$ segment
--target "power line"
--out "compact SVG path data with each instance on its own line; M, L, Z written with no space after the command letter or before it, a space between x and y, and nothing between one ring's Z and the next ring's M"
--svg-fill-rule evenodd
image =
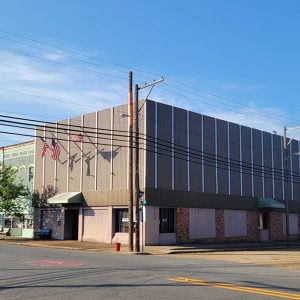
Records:
M39 115L29 114L17 112L15 111L16 112L6 111L0 110L1 113L15 114L17 115L24 116L28 116L37 117L49 119L57 120L57 118L47 116L43 116Z
M169 141L162 140L165 144L153 141L149 138L139 138L146 143L148 143L148 147L156 148L154 145L158 145L161 150L168 151L174 151L178 154L186 156L187 154L191 157L203 159L211 159L215 160L220 163L227 164L229 159L231 166L235 166L249 169L254 169L259 171L270 172L279 173L274 170L279 170L280 174L282 174L282 169L274 168L251 163L230 158L218 155L205 152L199 150L176 144L168 142ZM83 132L88 137L95 138L95 131L88 131L84 130L82 126L74 126L80 129L72 129L72 125L60 124L50 124L54 126L47 126L43 127L48 130L47 132L57 133L53 130L68 130L68 132L57 132L64 134L77 134ZM97 133L98 135L110 136L107 138L100 137L100 139L111 139L112 134L117 137L123 137L127 139L125 140L116 139L114 140L127 142L128 135L120 134L113 133L113 130L97 128ZM19 126L22 125L37 126L37 124L12 121L2 120L0 119L1 123L17 124L19 125L10 125L0 124L1 125L23 128L24 129L34 129L30 127ZM110 132L106 133L99 132L102 130ZM61 127L61 125L68 126L67 128ZM88 133L94 134L91 136L86 134ZM150 146L149 143L155 144ZM95 130L96 128L90 127ZM115 131L119 132L118 130ZM125 131L126 134L128 133ZM49 130L50 129L54 131ZM259 167L259 169L256 168Z
M23 36L25 35L20 35L9 32L2 29L0 29L0 33L1 32L18 37L24 39L32 41L39 44L48 46L59 50L66 51L72 53L94 60L100 61L117 66L123 68L128 69L126 70L131 69L138 72L148 74L157 77L157 74L152 73L148 71L146 71L139 69L135 68L131 68L125 65L121 64L108 60L98 58L92 57L94 56L87 55L79 51L76 51L74 50L61 47L48 43L43 42L27 37Z
M239 167L236 168L237 170L231 167L227 164L223 164L227 167L224 168L219 166L217 166L218 170L224 170L229 171L230 169L230 172L248 175L275 180L283 180L283 178L282 174L278 175L278 177L277 178L275 174L271 176L261 175L261 172L257 173L253 172L248 173L250 172L241 171ZM208 161L204 160L200 162L189 159L176 156L171 156L168 154L157 151L153 151L148 149L142 148L139 149L152 153L160 155L169 157L170 158L174 157L174 159L176 159L192 163L203 165L209 167L216 168L216 164L214 161L213 164L208 164L209 160ZM23 134L19 133L3 131L0 131L0 133L14 135L32 137L41 138L45 138L44 136L34 135ZM82 142L84 143L108 146L111 146L123 148L128 148L128 145L111 144L111 143L105 144L107 143ZM55 138L59 141L71 141L70 139ZM294 180L296 178L300 178L299 176L293 176L293 181L295 183L299 183L300 185L300 182ZM135 146L132 147L135 148ZM288 181L289 183L289 178Z
M2 117L10 119L15 119L35 122L38 123L53 125L54 127L42 125L46 128L52 129L58 126L60 129L72 131L73 134L77 134L83 131L85 133L90 133L95 134L95 129L99 133L110 136L113 131L115 136L124 137L128 138L128 131L124 130L115 130L104 128L77 125L48 122L43 121L17 117L7 116L0 115ZM145 134L141 134L147 138L143 138L141 137L138 139L148 142L166 147L173 147L182 151L193 151L197 154L201 150L186 147L179 144L174 143L158 138ZM34 123L29 123L12 121L2 120L2 122L19 124L35 126L41 126ZM229 158L233 161L240 163L247 164L251 164L246 162L235 159ZM216 155L210 153L201 151L203 154L214 157ZM217 155L227 161L228 157ZM283 169L274 168L274 170L277 169L281 171ZM107 133L101 133L100 131L109 132ZM261 165L253 164L254 165L261 167ZM93 131L88 131L85 129L90 129ZM78 128L76 129L69 129L71 128ZM235 145L240 146L239 143ZM214 139L215 142L219 141ZM266 165L264 168L268 168ZM179 148L185 149L183 150ZM259 150L262 148L258 148ZM232 143L229 144L232 145ZM250 148L252 147L247 147Z
M28 57L33 58L39 60L50 62L54 64L62 65L67 67L80 70L85 71L91 72L99 74L106 76L112 77L125 80L127 78L116 75L103 72L95 70L84 68L61 62L55 61L49 59L43 58L29 54L21 52L11 50L0 47L0 50Z
M234 106L229 104L224 103L217 100L214 100L208 97L192 93L193 94L201 98L211 101L217 102L219 104L214 104L210 102L201 100L197 98L190 97L183 94L160 87L157 88L159 89L180 96L194 102L198 104L200 102L199 101L206 104L210 106L217 107L227 111L237 113L248 116L252 116L256 117L258 115L256 114L263 116L261 117L266 117L265 115L260 112L260 110L255 111L257 112L252 112L250 111L246 112L236 109L230 109L235 107ZM272 117L273 120L286 121L286 118L280 118ZM294 125L295 123L288 122L289 125ZM225 108L224 105L225 105L232 108ZM270 115L269 111L268 113L268 117Z
M200 88L193 87L184 83L175 80L169 79L171 78L166 78L167 80L187 87L193 90L195 90L201 92L219 99L224 100L228 102L233 102L231 103L237 104L246 108L252 109L254 108L250 106L239 102L230 98L226 97L220 96L212 92L207 91L199 89ZM273 112L272 111L272 115L276 115L282 118L283 118L283 120L291 119L299 123L299 119L291 118L288 116L281 114ZM198 94L196 94L192 92L187 91L187 90L176 87L176 86L165 83L165 85L172 87L185 92L195 94L193 95L201 96ZM266 112L264 113L268 115L271 113L270 112L260 107L259 112L261 111ZM210 98L206 97L208 99L212 99Z
M0 88L0 90L11 93L15 93L17 94L24 95L41 99L44 99L57 102L66 103L75 105L83 107L89 107L91 108L102 109L98 107L85 104L81 104L74 102L65 100L61 100L54 98L41 96L25 92L22 92L8 89L2 88Z
M52 44L41 42L37 40L27 37L9 32L5 30L0 29L0 33L1 32L20 38L32 41L39 44L44 45L60 50L65 51L79 55L91 59L101 61L123 68L129 68L128 66L120 64L107 60L105 60L86 55L80 52L56 46ZM214 97L225 101L234 103L247 108L253 109L252 107L231 99L227 97L220 96L212 92L206 91L181 82L177 80L171 79L168 77L164 77L169 81L183 86L188 88ZM17 43L23 44L23 45L56 54L62 55L63 54L26 44L18 41L3 37L0 37L1 38ZM191 93L199 97L205 98L211 101L211 99L202 95L196 94L194 92L190 92L186 90L170 84L165 83L166 85L179 90L189 93ZM287 121L287 116L273 112L272 115L276 115L280 117L280 119L278 118L276 119ZM158 75L154 73L133 68L135 71L156 76ZM94 63L82 60L78 58L68 56L64 54L63 56L71 58L76 59L85 63L94 64ZM265 109L260 109L257 113L263 116L262 111L269 115L269 112L264 110ZM166 90L167 91L179 95L188 99L192 99L191 98L181 94L171 91ZM222 105L233 106L222 102L221 101ZM243 112L239 112L245 115L250 114ZM298 122L300 121L296 119L292 119ZM116 70L119 72L123 72L125 71ZM207 103L205 104L212 105L211 103ZM288 124L294 124L293 122ZM145 76L144 76L146 78L150 78Z
M84 60L74 57L58 52L53 51L39 47L38 47L28 44L18 41L1 36L0 35L0 39L6 40L11 42L15 43L28 47L42 51L53 54L60 55L60 56L74 60L75 60L88 64L96 66L100 66L102 65L85 60ZM127 73L127 71L124 71L120 70L105 66L105 68L122 73L128 74Z

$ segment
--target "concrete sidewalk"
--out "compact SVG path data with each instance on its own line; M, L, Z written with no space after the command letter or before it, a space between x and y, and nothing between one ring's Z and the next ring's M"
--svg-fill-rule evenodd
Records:
M217 244L202 244L198 243L177 245L155 246L145 246L141 251L141 253L154 255L177 254L209 253L231 251L246 251L269 250L276 250L287 249L285 242L270 242L268 243L251 243ZM0 244L10 244L33 247L40 247L87 251L106 252L115 252L114 245L112 244L85 242L81 242L69 240L36 240L12 237L0 237ZM130 253L127 245L121 245L120 253ZM289 245L291 249L300 249L300 243L293 242Z

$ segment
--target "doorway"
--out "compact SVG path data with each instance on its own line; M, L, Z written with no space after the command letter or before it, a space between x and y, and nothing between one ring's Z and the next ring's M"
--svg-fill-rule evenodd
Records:
M268 241L269 239L269 212L259 212L259 223L260 237L260 241Z
M67 240L77 240L78 238L78 226L79 210L75 209L71 209L73 210L65 210L65 216L64 235L64 239Z

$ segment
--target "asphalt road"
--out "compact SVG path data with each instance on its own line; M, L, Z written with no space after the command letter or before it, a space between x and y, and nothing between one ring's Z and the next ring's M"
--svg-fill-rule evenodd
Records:
M266 299L300 299L300 271L247 264L209 260L195 257L189 258L170 256L149 256L143 255L113 254L94 252L24 247L8 245L1 245L0 250L0 299L122 299Z

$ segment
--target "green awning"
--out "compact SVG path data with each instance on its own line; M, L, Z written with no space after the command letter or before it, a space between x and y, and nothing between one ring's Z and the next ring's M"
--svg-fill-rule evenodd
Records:
M80 204L82 199L82 193L80 192L66 192L54 196L50 198L47 200L49 204Z
M258 198L258 207L261 208L278 209L284 209L286 205L276 200L268 198Z

